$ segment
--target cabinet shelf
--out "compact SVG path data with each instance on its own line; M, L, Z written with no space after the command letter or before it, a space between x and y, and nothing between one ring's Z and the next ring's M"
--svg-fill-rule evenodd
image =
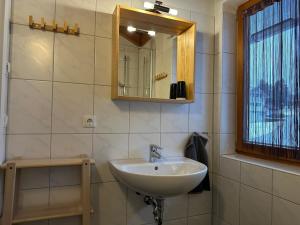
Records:
M83 211L82 207L79 204L75 206L73 205L69 205L52 207L48 207L30 208L26 209L16 210L16 212L13 219L13 224L42 220L60 218L65 217L78 216L82 215Z
M151 98L139 97L121 96L117 96L112 98L114 100L120 100L131 101L129 100L144 102L149 102L164 103L179 104L183 104L192 103L195 101L192 99L181 100L175 99L169 99Z

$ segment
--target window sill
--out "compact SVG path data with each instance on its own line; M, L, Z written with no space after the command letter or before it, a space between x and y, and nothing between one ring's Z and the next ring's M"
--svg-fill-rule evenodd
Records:
M225 155L220 156L226 158L230 159L235 160L242 162L259 166L270 169L279 171L296 175L300 176L300 167L298 166L290 165L278 162L267 160L257 158L235 153L237 154Z

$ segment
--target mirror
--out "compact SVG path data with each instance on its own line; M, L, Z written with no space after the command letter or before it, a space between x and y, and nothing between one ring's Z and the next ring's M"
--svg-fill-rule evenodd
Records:
M113 59L112 98L117 99L148 101L174 101L191 102L194 98L194 72L195 42L195 23L179 19L169 16L131 8L117 6L113 18ZM171 95L171 84L177 83L172 89L173 91Z
M156 33L154 37L150 36L146 33L141 32L136 34L140 36L143 41L139 42L134 41L137 39L131 39L132 36L128 35L127 28L125 27L120 27L120 39L119 50L120 54L119 63L119 74L118 78L119 92L119 96L128 96L137 97L169 99L170 92L169 88L171 83L177 83L176 72L176 49L177 37L172 35L161 33Z

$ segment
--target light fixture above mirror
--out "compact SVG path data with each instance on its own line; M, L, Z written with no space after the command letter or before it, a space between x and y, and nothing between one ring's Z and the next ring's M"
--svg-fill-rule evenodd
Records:
M161 14L159 13L163 12L168 13L171 15L176 16L178 15L178 11L176 9L170 8L164 5L162 1L155 1L155 3L152 3L147 1L145 2L144 3L144 8L148 11L154 12L157 13Z
M127 31L130 32L135 32L137 29L135 27L131 26L127 26Z
M151 30L149 30L139 29L130 25L128 26L127 27L127 31L131 33L134 32L139 31L137 32L142 32L146 33L150 36L154 37L156 33L155 31Z

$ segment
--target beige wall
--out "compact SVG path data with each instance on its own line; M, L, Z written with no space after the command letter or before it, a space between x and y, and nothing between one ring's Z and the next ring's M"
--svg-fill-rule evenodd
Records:
M183 155L184 144L192 131L207 132L210 139L208 146L210 161L212 152L213 76L214 32L213 0L191 0L187 1L169 0L170 5L179 8L179 16L198 21L197 68L196 100L193 104L181 105L114 101L110 101L111 51L111 16L100 12L111 13L117 1L103 0L70 1L64 0L15 0L13 6L12 59L12 70L8 106L9 115L7 145L7 155L9 159L20 156L26 158L54 158L71 157L86 154L96 159L96 167L93 171L92 199L95 210L93 225L140 225L153 222L152 210L144 204L141 197L117 182L108 170L107 161L111 159L134 157L148 157L148 148L150 143L161 144L164 148L163 153L165 157ZM53 170L23 170L21 180L20 207L36 206L77 201L79 196L79 176L76 168L60 168ZM165 219L169 225L211 225L212 195L210 191L201 194L180 196L166 200ZM31 30L27 26L28 15L33 15L37 20L44 16L47 22L55 18L61 25L65 19L70 23L79 22L82 34L78 37ZM93 129L82 128L82 117L87 114L94 114L97 118L97 127ZM72 219L50 221L51 225L67 224L72 225L80 224L77 217ZM121 0L122 3L140 7L141 0Z

